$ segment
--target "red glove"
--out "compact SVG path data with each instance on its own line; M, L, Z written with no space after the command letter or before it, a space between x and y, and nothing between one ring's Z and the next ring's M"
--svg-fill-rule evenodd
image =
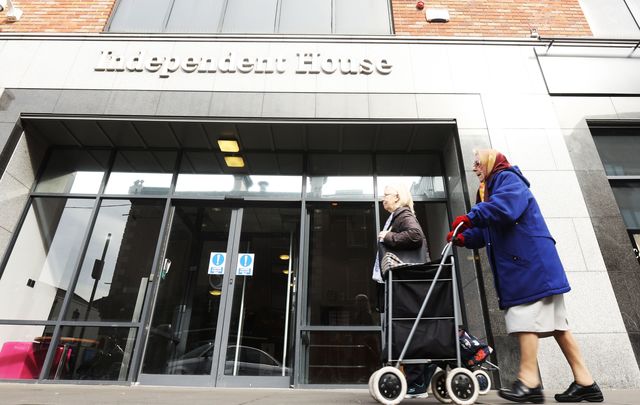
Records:
M460 232L464 231L465 229L472 228L473 225L467 215L464 215L456 217L451 226L451 230L455 230L457 226L461 223L463 224L459 231Z
M458 234L457 234L455 240L454 238L453 244L457 246L464 247L464 236L460 233ZM447 242L451 242L453 231L450 231L447 235Z

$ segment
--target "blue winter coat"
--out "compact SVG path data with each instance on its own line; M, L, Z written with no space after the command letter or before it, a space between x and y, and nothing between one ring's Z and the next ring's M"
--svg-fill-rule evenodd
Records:
M473 227L463 232L465 247L472 249L486 247L487 253L494 276L495 285L501 309L536 301L544 297L568 292L570 288L567 278L555 247L555 241L550 234L535 198L529 189L530 183L522 174L517 166L513 166L490 177L486 187L489 193L488 200L475 205L468 214Z

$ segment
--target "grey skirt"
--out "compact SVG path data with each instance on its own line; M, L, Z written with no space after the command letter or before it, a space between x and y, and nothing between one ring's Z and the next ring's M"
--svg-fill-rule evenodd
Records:
M569 330L569 326L567 318L563 294L543 298L537 301L512 307L507 309L505 314L506 328L509 334L520 332L532 332L536 333L541 337L551 336L555 330L560 331Z

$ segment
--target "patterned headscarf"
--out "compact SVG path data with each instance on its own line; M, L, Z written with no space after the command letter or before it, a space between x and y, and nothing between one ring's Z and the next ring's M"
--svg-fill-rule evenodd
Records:
M476 198L476 202L481 202L485 201L489 198L488 191L485 186L486 184L492 176L512 166L511 165L502 153L494 149L481 149L474 151L478 158L479 163L486 166L486 175L479 187Z

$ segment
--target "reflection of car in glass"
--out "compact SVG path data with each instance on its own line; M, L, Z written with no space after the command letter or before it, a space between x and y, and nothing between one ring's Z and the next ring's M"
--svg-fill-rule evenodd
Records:
M236 375L277 376L282 376L282 364L265 351L256 348L245 346L239 346L237 367L238 366ZM212 357L214 348L213 342L209 341L184 354L180 359L169 362L169 371L175 374L185 374L196 375L209 374L211 370ZM237 345L227 347L225 366L225 375L232 375L233 373ZM285 366L285 375L289 375L289 368Z

